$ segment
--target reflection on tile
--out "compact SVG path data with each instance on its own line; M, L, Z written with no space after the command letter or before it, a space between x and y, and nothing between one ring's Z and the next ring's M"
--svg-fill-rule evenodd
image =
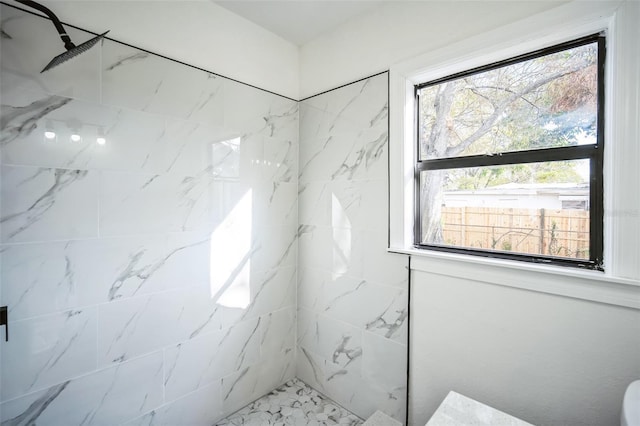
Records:
M367 419L377 408L404 422L406 391L407 294L407 257L387 253L388 235L388 154L388 83L386 73L304 100L300 106L299 187L299 241L297 375L358 415ZM381 354L388 349L391 355L387 358Z
M255 318L283 308L295 306L296 282L296 270L292 266L264 271L252 271L247 280L235 280L229 285L219 301L224 307L223 326L226 328L246 319ZM231 303L225 303L226 299Z
M2 400L6 400L59 383L96 369L96 307L85 310L75 310L29 320L17 321L11 325L11 343L2 345Z
M313 424L318 426L341 425L349 425L354 426L362 424L362 420L317 392L299 380L294 379L221 421L215 425L220 426L258 426L266 424L274 425L278 424L287 425Z
M92 424L108 425L119 424L148 412L162 403L162 353L156 353L75 379L66 381L46 389L4 403L0 406L1 420L3 424L45 424L51 425Z

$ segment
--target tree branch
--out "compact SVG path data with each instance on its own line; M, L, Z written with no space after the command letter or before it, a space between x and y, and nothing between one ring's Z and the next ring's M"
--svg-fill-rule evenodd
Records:
M449 157L458 155L466 149L473 143L488 132L496 123L500 121L504 112L511 103L517 99L557 79L576 72L586 67L589 64L585 62L571 71L560 72L553 74L534 82L520 91L516 92L498 104L494 111L482 124L475 132L466 139L457 145L446 148L445 156Z

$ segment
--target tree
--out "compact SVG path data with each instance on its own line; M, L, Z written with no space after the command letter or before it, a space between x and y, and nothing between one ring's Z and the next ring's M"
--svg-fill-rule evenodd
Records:
M572 145L594 140L596 131L597 49L594 43L437 84L420 89L419 145L421 159L430 159ZM529 167L513 168L501 167L466 169L457 169L453 172L438 170L423 172L421 179L422 242L442 243L441 210L444 189L478 189L508 182L581 182L580 176L569 162L534 163Z

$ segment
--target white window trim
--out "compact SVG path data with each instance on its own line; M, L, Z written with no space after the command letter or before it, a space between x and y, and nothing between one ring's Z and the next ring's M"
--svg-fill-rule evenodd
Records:
M392 66L390 70L390 140L389 161L390 183L390 232L389 251L415 255L411 269L595 301L640 309L640 190L632 190L640 186L640 102L637 95L640 89L637 77L640 73L639 38L640 4L631 0L594 2L575 1L525 19ZM414 85L605 30L607 38L607 53L605 75L605 133L604 196L605 200L604 223L604 273L559 266L551 266L417 249L413 247L414 203Z

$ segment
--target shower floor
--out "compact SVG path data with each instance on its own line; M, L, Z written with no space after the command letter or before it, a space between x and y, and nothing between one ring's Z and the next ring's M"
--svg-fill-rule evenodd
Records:
M323 426L337 425L352 426L362 425L363 420L346 410L297 379L293 379L270 393L248 405L230 416L218 422L215 426L264 426L268 425Z

